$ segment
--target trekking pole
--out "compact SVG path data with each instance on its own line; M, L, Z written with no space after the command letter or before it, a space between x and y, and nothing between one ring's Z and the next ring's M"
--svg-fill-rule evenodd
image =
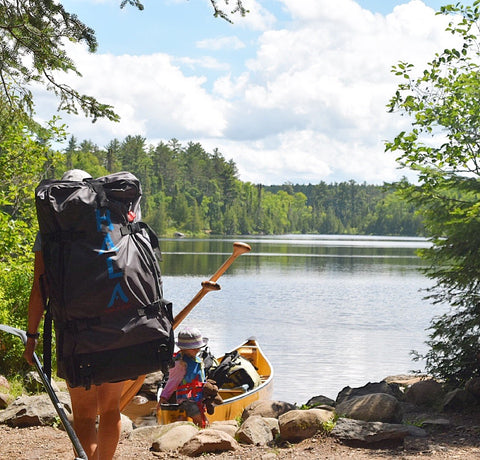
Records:
M250 251L251 248L248 244L240 242L235 242L233 245L233 251L229 258L224 262L210 279L210 280L202 282L202 288L186 306L175 316L173 324L174 329L179 325L195 306L206 294L212 290L218 290L221 288L216 283L216 282L235 260L240 255Z
M38 357L34 351L33 356L33 360L43 384L68 435L72 443L77 456L74 460L89 460L80 442L67 417L62 404L59 400L50 382L45 373ZM26 332L22 330L6 325L0 324L0 330L19 337L25 346L27 339Z

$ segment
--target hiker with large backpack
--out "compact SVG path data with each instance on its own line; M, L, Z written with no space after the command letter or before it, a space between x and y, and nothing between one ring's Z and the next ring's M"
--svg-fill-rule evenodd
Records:
M166 370L172 358L174 343L171 305L163 299L160 271L154 250L158 247L158 240L148 227L139 220L141 188L137 178L129 173L118 173L95 179L82 170L70 170L59 180L45 180L36 189L36 202L40 233L34 246L35 259L33 283L29 302L27 336L24 357L31 365L39 334L38 329L46 307L45 318L52 316L55 329L58 376L66 379L71 399L75 431L89 459L112 460L120 435L120 399L125 381L160 369ZM44 325L44 336L49 335L47 320ZM98 431L95 425L99 414ZM46 347L44 338L44 364Z

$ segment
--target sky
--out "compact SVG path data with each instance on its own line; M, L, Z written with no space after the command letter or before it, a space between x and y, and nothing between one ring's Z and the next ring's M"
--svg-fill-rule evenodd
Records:
M88 117L60 114L69 132L79 140L90 140L103 149L114 137L121 141L128 135L142 135L150 146L175 138L183 144L198 142L210 153L216 148L229 160L235 161L241 181L266 184L337 182L353 180L360 183L381 184L408 175L408 171L399 169L394 154L385 152L384 144L409 125L408 119L388 112L386 107L399 82L390 69L400 61L408 61L421 71L436 53L452 45L453 36L445 31L448 19L434 12L449 1L409 0L243 0L250 13L245 17L233 16L233 25L214 16L209 0L145 0L143 12L131 7L120 8L120 0L63 0L63 6L95 30L99 46L96 54L89 53L83 45L67 44L67 50L83 76L63 75L62 80L80 91L113 106L122 119L119 123L99 119L94 125ZM37 118L46 121L56 112L55 97L40 90L37 94Z

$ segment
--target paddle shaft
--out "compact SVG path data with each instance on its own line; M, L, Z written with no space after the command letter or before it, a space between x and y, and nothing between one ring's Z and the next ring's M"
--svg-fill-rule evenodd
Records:
M233 252L230 256L215 273L210 279L209 281L216 282L230 266L238 256L245 253L250 251L251 247L248 244L240 242L235 242L233 245Z
M185 318L204 296L211 290L219 290L220 286L217 288L211 287L217 284L216 282L230 266L234 262L236 258L242 254L250 251L251 247L247 244L239 242L235 242L233 245L233 252L229 257L212 276L208 282L202 282L202 288L187 305L174 317L173 328L174 330Z
M173 322L172 327L174 331L183 320L199 302L207 293L213 290L221 290L220 285L214 282L210 281L203 281L201 289L192 299L175 317Z
M202 282L202 288L194 297L175 317L172 326L173 329L177 328L178 326L191 311L206 294L212 290L219 290L220 286L216 282L220 277L229 267L239 255L250 251L251 247L247 244L239 242L235 242L233 245L233 251L229 258L224 262L210 279L210 280ZM120 402L120 409L121 411L128 405L131 400L138 392L143 384L146 376L142 375L135 380L125 382Z

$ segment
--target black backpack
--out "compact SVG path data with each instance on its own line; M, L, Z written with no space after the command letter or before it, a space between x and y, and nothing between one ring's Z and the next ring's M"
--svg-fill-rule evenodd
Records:
M132 173L120 172L96 179L86 179L82 181L45 180L36 188L36 205L42 245L49 302L48 308L55 324L57 355L57 373L73 387L132 379L147 373L166 369L171 361L174 345L172 305L163 299L160 271L155 251L159 251L157 237L149 227L139 220L141 191L139 180Z
M208 376L209 374L213 373L214 369L219 365L218 361L212 353L210 349L207 347L203 347L205 348L202 348L198 355L203 362L205 374Z
M248 360L239 354L237 350L225 354L221 361L217 366L212 366L206 377L215 381L218 388L234 388L246 385L248 390L255 388L261 384L261 379L254 365Z

